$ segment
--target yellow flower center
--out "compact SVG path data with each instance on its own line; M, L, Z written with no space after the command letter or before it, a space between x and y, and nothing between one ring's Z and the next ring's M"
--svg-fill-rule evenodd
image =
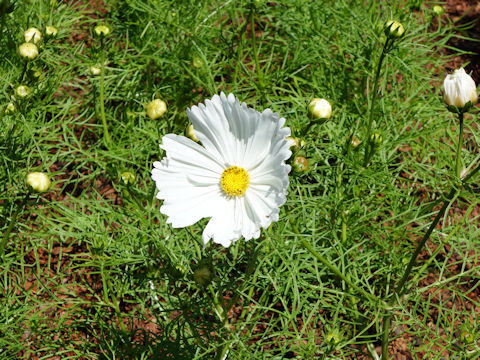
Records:
M225 193L230 196L242 196L245 192L249 185L249 176L248 172L244 169L236 166L232 166L226 169L225 169L221 176L220 184Z

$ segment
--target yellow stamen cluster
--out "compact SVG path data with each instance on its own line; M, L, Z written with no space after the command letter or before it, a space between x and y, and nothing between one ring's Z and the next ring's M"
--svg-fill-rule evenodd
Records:
M232 196L243 196L245 192L249 185L249 176L248 172L244 169L236 166L231 166L222 172L220 183L223 190L227 195Z

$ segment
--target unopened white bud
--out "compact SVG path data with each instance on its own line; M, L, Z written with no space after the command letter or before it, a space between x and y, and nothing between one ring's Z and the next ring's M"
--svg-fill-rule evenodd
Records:
M38 55L38 47L33 43L28 43L28 42L20 45L18 49L20 56L29 60L31 60L35 59Z
M39 172L32 172L27 175L26 181L27 185L31 187L34 191L41 193L46 191L50 188L51 184L51 182L49 178L45 173Z
M166 111L167 109L166 104L163 100L157 99L156 99L152 101L146 106L146 112L149 118L153 120L160 118Z
M308 111L310 116L315 119L322 119L327 120L331 117L332 111L332 109L331 104L325 99L315 98L309 103L308 107Z
M456 70L451 74L447 75L443 83L444 95L444 99L447 105L456 107L460 109L464 108L467 103L473 105L477 102L478 98L476 87L475 83L471 76L467 74L463 68Z
M40 30L34 27L31 27L24 32L24 37L26 42L31 42L36 43L40 41L42 37Z

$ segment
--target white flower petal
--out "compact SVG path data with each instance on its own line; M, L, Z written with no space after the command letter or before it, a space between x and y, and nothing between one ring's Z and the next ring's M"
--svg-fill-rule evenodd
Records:
M168 134L163 139L162 149L166 150L166 157L160 162L155 162L152 177L155 181L159 190L157 197L165 201L160 211L168 216L168 221L174 227L189 226L204 217L211 217L202 235L205 244L211 239L215 242L227 247L242 236L247 240L260 237L260 229L268 227L272 222L278 220L279 208L286 200L290 167L284 163L291 155L289 148L293 142L286 139L290 134L290 128L283 127L286 120L268 109L261 113L249 108L232 94L227 96L222 93L186 111L203 147L184 137ZM239 166L249 173L249 186L242 196L227 196L219 183L224 170L232 166Z

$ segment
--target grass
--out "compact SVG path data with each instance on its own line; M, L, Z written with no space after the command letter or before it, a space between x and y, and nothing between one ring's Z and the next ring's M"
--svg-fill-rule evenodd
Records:
M364 291L386 300L392 294L414 250L441 206L438 202L457 182L455 175L457 119L446 110L439 92L449 57L445 52L456 28L444 16L441 28L429 2L413 13L403 1L281 1L196 1L114 0L93 8L80 3L43 1L17 2L13 13L7 15L0 44L1 70L0 103L2 110L10 102L25 64L16 51L27 27L56 26L58 35L39 44L40 56L28 65L25 82L33 92L28 98L14 101L16 112L0 117L0 229L4 232L26 192L25 177L29 171L47 171L55 183L49 192L31 197L17 219L0 266L0 357L7 359L215 359L227 354L229 359L368 359L380 344L385 308L351 289L303 247L301 238ZM222 91L231 92L259 111L268 107L285 117L295 136L306 130L305 145L297 154L309 159L310 171L291 174L288 201L282 208L280 220L253 241L240 240L227 249L215 244L200 244L205 220L185 229L172 229L158 210L160 206L150 174L153 162L165 156L157 146L166 132L182 134L189 124L185 109ZM407 295L392 305L391 356L435 359L449 358L475 359L478 355L478 219L478 175L469 187L459 189L436 228L407 283ZM382 24L392 18L403 22L407 32L383 63L372 126L384 139L367 168L362 165L375 66L383 43ZM462 156L465 166L478 167L478 134L475 116L466 115ZM311 125L305 109L312 97L328 98L334 109L332 118L324 125ZM105 116L111 141L106 141L100 106L101 77L90 74L89 68L106 57L104 82ZM157 96L167 102L168 112L155 122L146 117L144 106ZM196 270L206 267L215 275L209 286L200 286L193 277ZM110 26L112 32L104 39L104 56L93 28L101 23ZM126 186L120 178L125 170L136 174L134 183ZM363 146L346 149L353 135L362 140ZM33 69L42 71L39 78L33 77ZM473 334L471 343L465 340L465 334Z

